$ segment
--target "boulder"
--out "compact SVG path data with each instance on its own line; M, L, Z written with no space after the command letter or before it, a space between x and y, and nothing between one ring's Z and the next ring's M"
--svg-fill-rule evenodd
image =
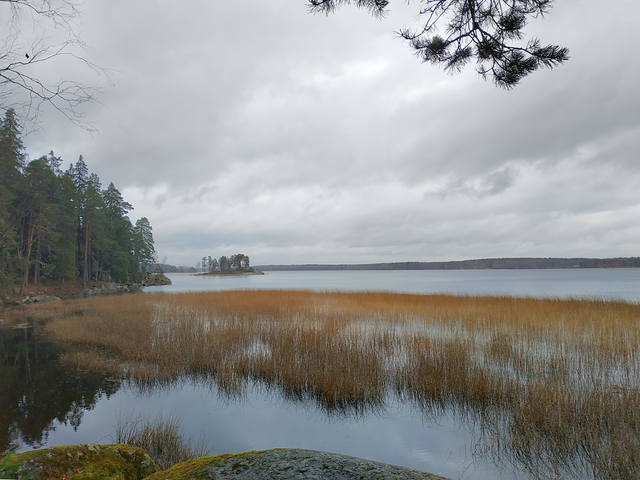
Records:
M43 303L61 301L61 298L57 297L58 296L42 295L36 295L38 296L31 297L31 302L34 303Z
M150 475L145 480L218 480L232 479L237 480L317 480L323 479L342 480L368 479L385 480L447 480L442 477L411 469L348 456L317 451L297 449L274 449L263 451L254 451L237 454L229 454L205 457L177 464L167 470Z
M143 286L158 286L171 285L171 280L167 276L162 273L146 273L143 283Z
M96 296L101 296L118 295L126 293L130 293L135 292L140 290L139 286L136 284L127 285L110 283L111 284L105 284L99 287L88 288L81 291L77 296L84 298Z
M159 467L151 457L142 449L125 445L104 445L89 444L85 445L54 447L15 454L0 460L0 478L14 479L47 480L140 480L158 471Z

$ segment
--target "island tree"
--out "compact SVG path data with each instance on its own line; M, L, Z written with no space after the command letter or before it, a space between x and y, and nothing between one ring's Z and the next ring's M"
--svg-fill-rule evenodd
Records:
M199 264L201 265L204 272L213 273L250 272L254 271L250 266L250 260L248 256L239 252L238 254L234 254L228 257L223 255L219 259L209 256L204 256Z

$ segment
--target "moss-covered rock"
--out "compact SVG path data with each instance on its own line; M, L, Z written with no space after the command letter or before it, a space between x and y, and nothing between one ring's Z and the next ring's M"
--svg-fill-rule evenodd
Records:
M239 460L250 454L260 454L264 451L250 451L246 452L233 454L224 454L212 456L207 456L179 463L166 470L155 473L146 478L145 480L171 480L208 479L209 477L207 473L210 468L221 462L235 458Z
M381 480L447 480L442 477L411 469L343 455L300 449L275 449L262 451L253 451L237 454L229 454L204 457L177 464L167 470L151 475L144 480L221 480L225 479L244 480L288 480L313 479L352 480L366 478Z
M140 480L160 470L154 460L142 449L125 445L102 445L89 444L85 445L54 447L14 454L0 464L0 478L39 480Z

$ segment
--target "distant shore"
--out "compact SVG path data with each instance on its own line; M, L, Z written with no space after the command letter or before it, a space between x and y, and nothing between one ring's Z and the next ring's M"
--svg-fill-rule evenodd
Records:
M564 269L587 268L640 268L640 257L621 257L617 258L495 258L437 262L404 262L361 264L316 264L284 265L261 265L256 267L263 271L317 271L356 270L478 270L501 269Z

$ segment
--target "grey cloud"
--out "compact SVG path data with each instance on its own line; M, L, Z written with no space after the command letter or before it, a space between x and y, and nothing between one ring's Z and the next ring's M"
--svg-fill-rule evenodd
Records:
M51 116L27 141L33 156L53 148L69 162L82 153L105 181L114 181L136 208L134 214L151 218L161 257L167 255L172 262L190 264L203 255L245 251L257 262L368 261L418 260L519 255L636 255L640 209L638 147L640 99L636 86L640 62L631 52L630 18L637 17L640 7L630 2L611 3L604 10L601 2L590 0L580 3L581 24L576 29L574 4L559 1L550 16L532 24L532 33L569 45L573 60L556 70L537 72L513 91L503 91L477 78L472 68L455 77L418 62L392 31L415 21L414 8L399 1L389 17L378 21L355 9L344 9L329 17L308 15L303 0L212 2L200 0L187 3L113 0L85 4L80 33L88 45L87 55L110 71L113 84L105 83L100 102L87 107L87 118L100 129L91 135Z
M517 174L516 168L508 165L481 177L464 180L459 179L451 182L436 193L445 200L448 196L459 194L469 195L477 197L483 197L489 195L498 195L502 193L514 184Z

